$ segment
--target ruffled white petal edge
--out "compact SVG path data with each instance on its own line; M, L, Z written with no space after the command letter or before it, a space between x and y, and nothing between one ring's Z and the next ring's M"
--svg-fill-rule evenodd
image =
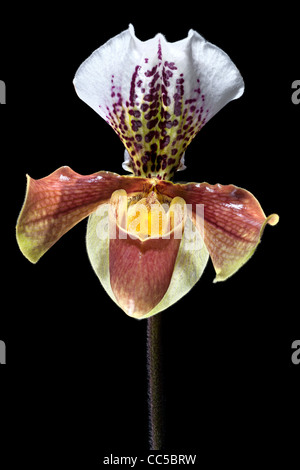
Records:
M168 42L162 34L158 34L153 38L146 41L139 40L135 35L134 29L132 25L127 29L93 52L91 56L79 67L74 79L74 84L79 97L88 104L109 123L124 143L131 161L126 158L125 167L131 169L136 176L157 177L164 179L172 178L175 171L180 168L186 148L206 122L230 101L241 96L244 90L244 83L240 72L225 52L205 39L195 31L190 30L186 38L172 43Z
M190 78L199 77L201 89L206 98L206 105L209 110L207 120L219 111L229 101L240 97L244 90L244 84L241 74L230 58L222 49L206 40L194 30L190 30L186 38L172 43L168 42L162 34L157 34L154 38L144 41L139 40L135 35L134 27L130 25L128 29L119 34L97 49L81 65L74 76L74 85L79 97L88 104L105 119L107 115L105 106L110 104L112 100L112 75L114 75L116 82L121 83L125 94L130 92L132 74L135 67L148 58L147 68L151 62L159 60L157 56L158 45L160 41L164 59L170 62L176 61L178 69L184 71L186 75L190 73Z

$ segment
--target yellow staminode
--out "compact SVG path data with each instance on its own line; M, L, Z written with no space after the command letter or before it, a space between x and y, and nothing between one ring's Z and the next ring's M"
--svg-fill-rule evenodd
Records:
M127 228L128 232L143 238L162 236L168 230L168 216L166 211L168 206L160 204L154 192L149 195L146 199L145 197L141 199L136 203L129 206L127 214Z
M170 204L165 202L162 205L159 201L155 192L151 192L147 197L144 197L137 202L129 205L127 213L127 231L132 234L137 236L142 239L152 237L156 238L164 236L167 234L180 224L180 226L184 219L185 209L185 203L183 199L179 197L175 197Z

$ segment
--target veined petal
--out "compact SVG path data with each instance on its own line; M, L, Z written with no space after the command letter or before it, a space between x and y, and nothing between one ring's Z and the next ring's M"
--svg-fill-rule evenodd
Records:
M140 318L148 313L161 301L169 286L182 236L182 229L179 236L175 237L175 227L163 236L159 236L156 231L155 236L142 239L138 236L136 231L128 233L127 228L127 219L124 215L127 208L127 199L125 190L120 190L113 193L111 198L109 256L110 285L119 305L128 315ZM140 219L138 225L142 225L144 219L148 219L148 211L144 204L137 203ZM182 204L176 225L182 228L184 221L184 200ZM180 198L173 198L180 202ZM164 212L162 205L160 210Z
M125 229L127 222L124 214L127 204L123 201L124 191L118 191L112 195L110 206L102 206L89 217L87 232L87 250L92 266L105 290L110 296L128 315L139 319L151 316L167 308L178 300L190 290L200 277L208 260L208 253L205 246L190 219L186 221L183 238L176 238L176 230L172 230L167 237L149 238L143 241L137 236L128 233ZM118 204L117 215L118 223L114 229L109 228L108 216L114 204ZM175 198L175 203L180 203L179 198Z
M232 185L223 186L219 184L213 185L205 183L174 184L160 181L156 189L162 194L172 197L176 195L182 197L186 202L194 221L204 238L204 242L209 252L217 274L215 282L224 280L236 272L253 254L260 240L266 224L276 225L279 219L277 213L266 217L259 203L250 192ZM204 209L204 221L203 218L203 210L197 212L197 207Z
M198 282L203 273L209 258L209 254L201 236L190 218L187 218L185 226L182 240L180 244L173 272L169 287L161 301L147 314L142 318L147 318L160 312L168 308L179 300L191 290L194 285Z
M169 286L173 272L175 263L181 240L174 238L173 233L169 239L158 238L154 239L150 238L143 241L136 237L132 236L125 239L120 239L118 228L117 230L117 237L110 240L109 253L110 283L115 296L118 303L125 312L129 315L139 318L147 314L161 301Z
M126 169L130 168L135 175L151 177L156 176L161 179L170 179L182 164L182 159L187 146L207 121L231 100L238 98L243 93L244 87L243 80L238 70L226 53L206 40L196 32L191 30L187 38L170 44L161 33L147 41L140 41L135 35L131 25L129 29L116 36L94 52L79 68L74 79L74 84L79 97L88 104L109 123L122 140L128 152L130 160L126 162Z
M127 176L121 176L117 174L104 171L84 176L77 173L68 167L61 167L50 175L41 179L36 180L27 176L27 189L24 204L17 222L16 232L18 244L24 256L34 263L66 232L96 209L100 203L104 203L109 200L112 192L122 187L130 193L142 190L151 185L146 179Z

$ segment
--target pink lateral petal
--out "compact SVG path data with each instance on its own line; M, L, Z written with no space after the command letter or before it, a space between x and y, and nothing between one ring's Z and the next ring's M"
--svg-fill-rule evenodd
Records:
M34 263L63 235L84 218L97 209L100 204L108 202L113 191L123 187L129 193L140 191L149 184L145 179L136 177L124 176L109 172L102 171L89 175L80 175L68 167L61 167L48 176L37 180L33 179L28 176L26 197L16 227L18 244L24 256Z
M209 252L217 274L216 281L225 280L235 272L251 257L260 240L264 228L267 223L274 225L278 222L279 218L276 214L266 217L258 201L250 192L232 185L223 186L219 184L213 185L206 183L173 184L170 182L160 181L157 187L158 191L170 197L181 196L191 207L191 211L194 222L202 232L204 227L204 242ZM196 205L204 204L204 225L196 216Z

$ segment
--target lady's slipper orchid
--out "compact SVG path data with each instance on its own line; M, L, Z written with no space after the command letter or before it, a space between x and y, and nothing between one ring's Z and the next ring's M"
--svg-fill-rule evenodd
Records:
M203 183L176 184L171 181L176 171L184 168L184 154L188 145L206 122L230 101L241 96L244 89L243 80L237 68L222 50L208 42L195 31L190 31L186 39L169 44L161 34L145 42L138 40L131 25L127 30L116 36L94 52L80 67L75 76L74 83L78 95L109 123L126 147L123 167L134 175L121 176L104 170L85 177L64 166L39 181L28 177L27 194L17 225L17 239L22 253L34 264L64 234L85 217L89 216L87 231L87 250L92 266L108 294L128 314L137 318L145 318L164 310L188 292L200 277L210 256L216 271L216 281L225 280L234 273L250 258L259 242L266 223L275 225L279 219L276 214L266 217L258 202L251 193L235 186Z

